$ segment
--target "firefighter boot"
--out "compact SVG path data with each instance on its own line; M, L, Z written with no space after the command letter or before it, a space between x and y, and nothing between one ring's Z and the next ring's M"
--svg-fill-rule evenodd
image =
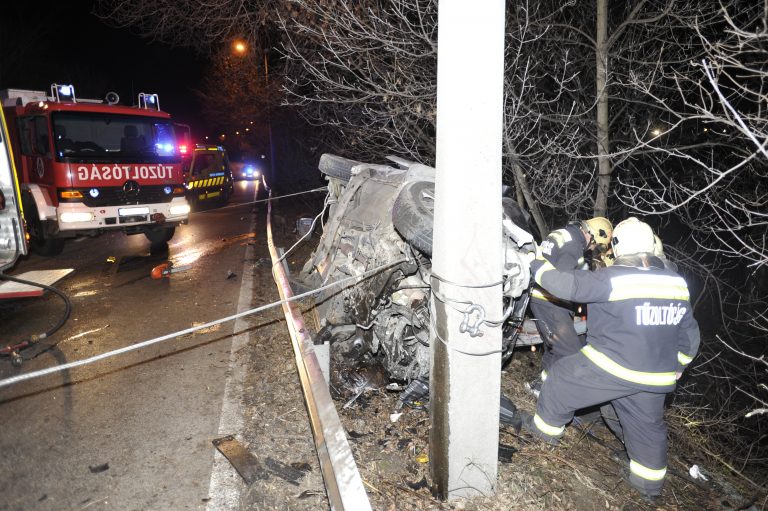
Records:
M523 430L527 432L537 439L552 446L557 446L561 437L562 439L563 433L556 435L550 435L545 433L536 425L534 416L527 412L520 410L519 413Z

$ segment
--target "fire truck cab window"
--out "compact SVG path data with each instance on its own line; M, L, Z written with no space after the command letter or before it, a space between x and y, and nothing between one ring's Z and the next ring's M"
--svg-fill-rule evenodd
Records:
M140 162L165 163L176 163L181 160L175 149L173 125L170 120L155 117L135 115L120 115L91 112L53 112L52 117L56 158L78 161L90 161L123 163ZM66 134L59 137L59 133Z
M50 156L50 142L47 119L44 117L40 116L34 118L35 149L35 154L46 156Z
M140 153L146 149L146 140L144 136L138 134L138 128L134 125L126 125L124 128L124 135L121 140L120 147L121 152L136 153Z
M19 140L21 151L22 154L26 156L33 156L32 146L33 132L34 132L32 118L28 117L20 117L17 122L20 135Z

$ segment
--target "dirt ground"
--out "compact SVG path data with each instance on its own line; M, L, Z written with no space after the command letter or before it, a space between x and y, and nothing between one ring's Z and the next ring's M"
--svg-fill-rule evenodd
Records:
M765 494L739 486L737 478L720 477L715 484L691 480L687 473L692 462L705 463L677 450L674 436L670 440L669 471L662 498L654 505L647 504L621 479L623 449L602 424L591 426L589 433L577 426L569 426L563 442L553 449L502 425L500 440L502 444L496 493L490 496L447 502L438 501L432 496L428 454L429 413L426 409L404 408L398 421L392 422L389 415L397 409L397 393L385 391L383 382L374 375L367 374L370 389L350 404L340 396L335 402L374 510L489 510L633 510L662 509L666 510L765 509ZM276 310L253 321L253 342L242 355L248 357L250 368L246 383L246 447L263 463L271 463L271 470L264 470L264 477L251 484L242 502L242 510L307 510L328 509L323 483L294 362L294 358L281 310ZM524 382L532 379L539 366L539 353L526 348L517 352L502 373L502 391L521 408L533 412L536 401L524 390ZM278 300L265 247L254 260L254 306ZM278 204L274 213L278 218L275 234L278 246L289 247L298 239L293 227L298 216L310 216L300 207ZM298 272L318 239L317 235L287 256L292 274ZM314 324L309 310L305 315L308 327Z

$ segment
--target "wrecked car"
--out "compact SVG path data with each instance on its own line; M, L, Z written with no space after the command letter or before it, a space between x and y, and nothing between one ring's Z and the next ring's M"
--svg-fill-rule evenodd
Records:
M390 380L407 383L419 379L425 380L429 373L429 310L435 168L394 157L388 157L390 164L371 164L324 153L318 167L329 181L328 214L319 243L297 278L306 286L315 289L335 283L315 299L321 323L316 343L330 342L332 371L364 365L382 367ZM503 197L503 267L505 321L503 328L503 361L508 360L520 334L528 299L530 275L527 253L534 250L534 240L529 231L529 216L512 198Z

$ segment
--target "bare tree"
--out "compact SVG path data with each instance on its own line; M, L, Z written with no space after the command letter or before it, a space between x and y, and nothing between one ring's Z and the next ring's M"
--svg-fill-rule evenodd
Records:
M338 131L347 151L356 158L378 159L387 154L396 154L424 161L432 161L434 157L434 135L435 131L437 9L434 0L396 0L389 2L332 3L313 0L295 0L294 5L303 15L280 18L284 36L283 50L289 66L286 70L287 101L301 109L312 123Z

